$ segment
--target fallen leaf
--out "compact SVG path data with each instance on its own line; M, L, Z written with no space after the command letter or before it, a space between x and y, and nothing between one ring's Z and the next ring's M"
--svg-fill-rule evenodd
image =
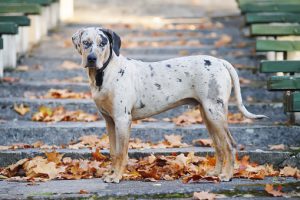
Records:
M198 140L193 140L193 144L197 146L212 147L213 145L213 143L211 139L196 139Z
M88 194L89 192L85 190L81 189L79 192L79 194Z
M269 184L266 184L265 189L265 191L269 194L270 194L275 197L279 197L284 195L285 194L281 191L281 187L279 187L279 185L277 190L275 189L274 189L273 185Z
M281 176L290 177L295 177L297 174L298 169L296 168L291 167L289 166L285 166L284 168L280 170L280 174Z
M19 65L18 67L17 65L16 71L24 72L29 70L29 67L26 65Z
M232 39L231 36L224 34L222 35L221 36L219 40L218 40L214 43L215 47L219 48L220 47L224 46L230 43L231 43Z
M17 105L18 104L14 104L14 109L18 114L24 116L26 113L30 112L30 108L27 106L23 104Z
M21 80L18 78L13 77L5 76L7 77L3 77L1 80L1 81L9 83L13 83L18 82Z
M281 144L277 145L269 145L269 149L272 150L284 150L285 149L285 145L284 144Z
M193 199L200 200L213 200L217 197L216 196L215 194L203 191L201 192L194 192L193 195Z
M46 98L63 99L70 99L68 98L77 99L91 99L91 94L88 92L72 92L71 90L63 89L51 89L41 98Z
M80 65L74 62L67 60L66 60L59 66L63 69L69 69L67 70L76 69L80 69Z

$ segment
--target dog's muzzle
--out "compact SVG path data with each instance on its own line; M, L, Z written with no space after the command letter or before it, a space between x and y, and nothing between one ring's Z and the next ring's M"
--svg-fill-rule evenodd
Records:
M87 58L87 66L85 66L91 68L96 67L97 58L95 54L93 53L92 53L88 55Z

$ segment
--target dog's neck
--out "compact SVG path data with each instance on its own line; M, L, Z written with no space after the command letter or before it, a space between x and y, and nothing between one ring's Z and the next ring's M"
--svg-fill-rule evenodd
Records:
M117 56L112 52L109 56L105 63L104 63L102 68L101 69L93 68L88 68L87 71L88 73L90 86L95 87L93 88L97 88L100 90L102 85L103 85L104 74L109 70L110 66L113 65L113 64L117 58Z

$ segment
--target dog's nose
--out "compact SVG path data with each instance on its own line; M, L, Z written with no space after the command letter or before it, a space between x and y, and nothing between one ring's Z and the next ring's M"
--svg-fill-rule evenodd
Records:
M87 58L87 61L90 63L95 63L97 59L96 55L93 53L91 54L89 54Z

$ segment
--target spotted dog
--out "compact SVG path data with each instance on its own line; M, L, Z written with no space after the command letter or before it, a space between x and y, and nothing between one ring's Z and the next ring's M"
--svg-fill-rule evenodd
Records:
M91 27L78 30L72 38L75 47L82 57L82 67L86 68L93 100L106 122L106 126L109 137L112 165L111 169L104 177L104 182L119 182L126 166L128 157L128 146L132 120L143 119L184 104L199 105L200 111L209 133L212 139L216 154L216 165L214 170L208 174L218 176L223 181L228 181L232 178L235 158L235 142L228 128L227 116L228 112L228 102L233 84L238 107L245 117L253 119L265 118L265 115L256 115L248 112L242 102L239 80L238 75L234 68L229 62L210 56L202 55L183 57L155 62L144 62L127 58L119 54L122 39L114 32L105 28Z

